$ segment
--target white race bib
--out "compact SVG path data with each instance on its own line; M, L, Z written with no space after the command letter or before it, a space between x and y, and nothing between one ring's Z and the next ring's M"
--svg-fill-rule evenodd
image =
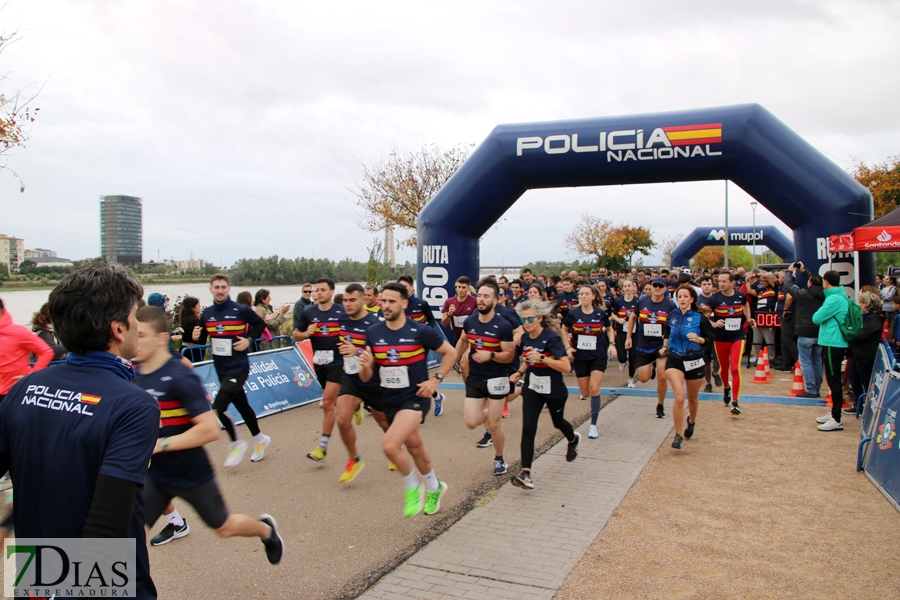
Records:
M741 318L739 317L736 318L733 317L729 318L725 318L725 331L737 331L741 329Z
M757 308L759 309L763 309L767 308L767 304L768 304L767 300L763 299L759 299L757 303Z
M216 356L232 356L232 340L229 338L210 338L212 354Z
M578 335L576 348L579 350L584 350L591 351L596 350L597 346L597 336L582 335Z
M465 321L468 316L468 315L464 316L452 316L454 328L459 328L459 329L463 328L464 324Z
M409 387L408 366L396 366L394 367L382 367L379 369L381 386L385 388L394 389L400 389Z
M331 350L318 350L314 352L314 357L313 361L315 365L319 365L320 366L330 364L334 359L334 352Z
M651 337L662 337L662 324L657 323L653 324L645 323L643 326L643 332L644 336Z
M695 359L697 360L684 361L684 367L686 371L694 370L701 367L705 365L704 359L702 358Z
M351 375L359 373L360 367L360 360L358 356L345 356L343 360L344 368L344 372Z
M551 390L551 376L536 376L532 374L529 378L529 388L539 394L549 394Z
M489 395L504 395L509 394L510 388L508 377L499 377L486 380Z

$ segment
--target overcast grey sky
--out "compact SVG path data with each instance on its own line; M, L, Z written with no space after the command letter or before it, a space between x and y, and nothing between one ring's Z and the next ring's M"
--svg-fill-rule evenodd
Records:
M760 103L846 170L856 157L871 164L900 153L899 2L878 0L717 2L426 2L167 1L11 0L0 15L7 31L18 27L23 38L0 56L0 69L21 87L32 82L45 85L34 105L42 108L28 147L10 158L28 188L23 195L9 173L0 173L0 232L25 238L27 247L48 247L71 259L99 255L99 195L124 194L144 197L144 259L201 257L229 265L238 258L273 255L363 259L377 234L361 231L348 187L360 178L359 162L375 163L393 146L405 149L431 142L446 146L480 141L498 124L666 111L751 102ZM724 221L723 182L529 191L482 240L481 264L519 264L538 259L575 259L563 250L563 238L584 211L652 229L657 240ZM731 224L751 224L750 198L731 184ZM784 226L760 205L756 223ZM413 251L400 251L398 260L415 260ZM686 201L693 210L671 209Z

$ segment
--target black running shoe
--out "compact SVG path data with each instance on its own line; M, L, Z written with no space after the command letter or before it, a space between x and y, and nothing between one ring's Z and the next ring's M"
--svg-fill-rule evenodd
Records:
M657 404L656 407L656 417L661 419L665 417L665 413L663 404Z
M681 435L675 434L674 440L673 440L672 444L672 448L677 449L681 449L682 443L683 440Z
M718 372L714 372L713 374L714 382L717 387L721 387L722 385L722 380Z
M574 432L575 440L568 443L566 454L566 458L567 462L573 462L578 455L578 448L581 437L579 432Z
M711 383L707 383L704 389L704 392L707 393L712 393L713 391L713 387Z
M695 423L691 423L689 417L688 417L687 421L687 425L684 433L684 437L687 439L691 438L694 432L694 429Z
M726 407L730 406L731 402L731 389L729 388L724 388L723 395L723 397L724 403Z
M731 410L731 414L736 415L740 415L741 411L739 407L737 402L736 402L732 404Z
M279 563L283 556L285 548L284 542L277 530L277 524L274 518L270 515L264 513L259 520L264 523L270 526L271 530L269 537L263 541L268 561L274 565Z
M183 520L183 525L178 527L169 522L160 533L153 537L150 542L152 546L160 546L166 544L172 540L184 537L189 534L190 528L186 522L186 520Z
M476 447L481 448L485 448L493 445L492 436L491 432L485 432L484 436L476 443Z

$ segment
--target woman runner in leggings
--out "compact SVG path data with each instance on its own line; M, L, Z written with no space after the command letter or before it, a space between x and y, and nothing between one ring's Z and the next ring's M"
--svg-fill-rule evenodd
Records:
M561 376L571 369L561 337L548 328L553 312L551 302L528 300L519 305L517 309L524 331L517 352L524 360L522 367L510 376L510 382L517 383L524 375L525 383L522 394L523 402L523 427L521 443L522 472L512 479L512 484L525 489L534 489L531 477L531 469L534 456L534 443L539 419L545 403L548 407L554 426L561 431L569 442L565 459L571 463L577 456L580 437L563 415L568 392Z
M741 413L738 403L741 385L740 360L743 350L745 337L744 324L748 321L751 328L756 326L755 320L749 317L751 313L746 294L734 288L734 277L730 272L719 273L719 292L713 295L707 304L712 311L711 320L715 329L715 348L720 368L720 373L724 387L723 400L726 407L731 406L731 413L737 415ZM729 383L729 370L733 380Z

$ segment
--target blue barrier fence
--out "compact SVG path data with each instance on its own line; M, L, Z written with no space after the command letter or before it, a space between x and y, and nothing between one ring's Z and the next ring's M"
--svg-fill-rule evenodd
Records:
M895 507L900 511L900 441L897 437L897 417L900 410L900 372L896 371L897 364L890 348L884 340L879 348L866 396L861 417L861 439L858 452L857 469L863 469L866 475Z

